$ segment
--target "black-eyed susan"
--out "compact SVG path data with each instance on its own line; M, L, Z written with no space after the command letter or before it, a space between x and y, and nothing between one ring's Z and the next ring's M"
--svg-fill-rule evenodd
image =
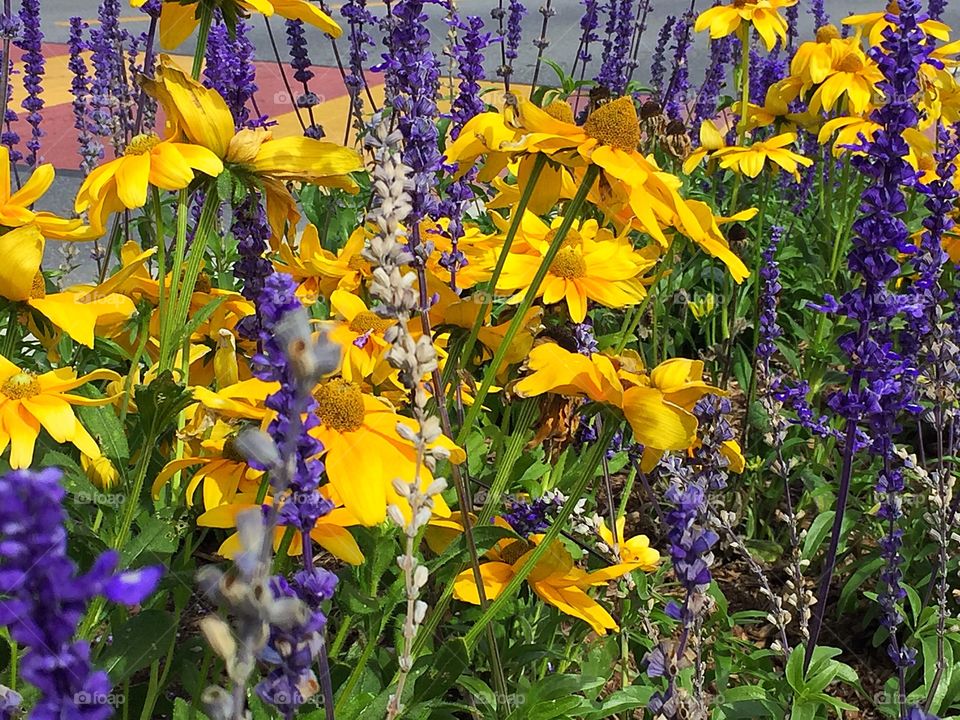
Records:
M93 438L76 417L71 405L94 406L108 404L114 400L110 397L95 399L75 395L68 392L94 380L116 381L120 376L111 370L101 369L78 377L72 368L66 367L38 374L20 368L0 355L0 454L10 446L10 465L15 469L29 467L32 462L35 444L42 426L57 443L71 443L88 457L97 457L102 453Z
M415 447L397 434L397 424L414 425L413 420L399 416L392 408L379 398L363 393L359 385L340 378L334 378L323 382L315 388L316 412L319 424L309 432L323 443L325 450L324 461L331 488L331 500L342 505L364 526L373 526L385 521L388 504L396 505L402 509L408 507L393 487L394 480L411 483L419 469L423 490L432 483L432 475L425 466L418 468ZM460 463L465 459L464 451L442 435L437 443L449 450L451 462ZM434 510L440 515L450 514L441 496L436 495ZM357 463L358 453L362 454L363 462Z
M815 40L804 42L797 49L791 61L790 70L791 75L798 78L806 85L816 85L822 82L828 75L833 64L834 52L832 45L833 41L842 41L840 32L834 25L828 24L817 29ZM846 42L859 42L858 38L850 38Z
M566 614L584 621L599 635L604 635L609 631L618 631L619 627L608 611L585 592L592 586L605 585L608 581L625 575L640 566L635 563L620 563L592 572L587 572L576 566L571 555L559 541L553 541L526 577L527 583L538 597ZM485 556L490 560L481 564L479 570L486 599L495 600L528 560L535 547L542 541L543 535L533 535L528 539L502 539ZM454 583L454 598L473 604L481 604L473 569L460 572ZM506 527L506 522L498 518L498 524Z
M297 136L274 139L270 131L263 129L243 129L235 132L233 117L225 101L215 90L209 89L189 77L167 56L161 55L154 79L143 81L144 87L163 107L175 138L181 136L196 146L206 149L241 175L252 176L265 194L268 220L275 238L282 236L286 223L294 227L299 216L293 199L285 185L288 180L356 191L359 187L349 174L363 169L362 159L356 151L328 142Z
M222 161L207 148L189 143L164 140L154 133L144 133L133 138L127 146L123 155L95 168L86 178L78 191L75 206L76 212L88 212L92 226L103 232L108 215L126 209L136 209L145 205L150 186L169 191L181 190L190 184L198 171L212 177L219 175L223 169Z
M38 226L32 224L19 227L0 236L0 256L6 260L0 266L0 296L16 302L22 302L45 317L56 327L64 331L77 342L92 348L95 334L108 335L132 316L136 309L134 303L126 296L101 288L89 286L76 286L63 292L47 294L41 266L44 250L44 239Z
M512 156L526 156L521 162L518 183L521 189L525 187L523 172L524 161L532 163L534 154L542 154L574 171L574 186L580 182L587 166L591 165L601 170L592 190L592 199L605 206L613 203L629 206L639 228L665 246L666 240L663 230L674 220L676 204L680 203L680 180L660 169L652 159L644 156L637 150L640 140L639 118L632 97L622 97L597 107L580 126L572 122L572 113L549 112L520 97L508 106L503 114L483 113L470 120L447 152L448 160L459 161L461 169L468 167L481 155L487 155L485 171L492 165L496 176L506 165ZM563 188L562 178L558 175L555 181L538 181L532 188L531 210L553 207Z
M27 225L35 225L45 238L64 240L86 240L99 236L99 232L83 223L80 219L66 219L49 212L33 210L33 206L51 187L55 178L55 172L52 164L42 164L36 167L18 190L12 191L10 171L12 166L10 161L9 150L6 146L0 146L0 227L17 228Z
M897 0L890 0L884 11L850 15L842 20L842 24L857 28L859 32L865 35L870 46L878 46L882 43L884 31L893 25L888 16L897 16L900 12ZM920 24L920 28L930 37L945 42L950 39L950 27L943 22L928 19Z
M825 77L810 99L810 108L811 112L832 111L841 98L846 98L848 110L854 114L863 114L870 108L874 96L878 93L877 84L883 80L883 75L876 63L864 53L858 42L840 39L832 41L830 46L832 57L831 65Z
M338 559L357 566L363 562L364 557L356 541L346 528L357 525L358 521L344 507L336 507L329 513L319 518L310 533L311 539ZM257 503L255 494L237 494L232 501L207 510L197 518L197 524L202 527L229 529L235 529L237 516L246 511L255 510L273 504L273 497L266 496L263 503ZM233 533L221 545L218 551L222 556L233 559L242 549L238 533ZM287 550L288 556L299 556L303 553L302 536L296 532ZM275 551L281 547L286 528L277 527L274 534L273 544Z
M757 178L766 164L770 163L779 167L799 180L799 167L810 167L814 161L786 148L796 143L797 135L791 132L778 135L765 140L755 142L749 146L731 146L715 151L714 155L722 168L731 170L751 178Z
M385 318L371 310L361 298L345 290L335 290L330 297L330 302L336 321L329 330L330 340L342 348L343 354L341 374L345 380L359 384L369 377L376 386L394 371L386 362L384 355L391 345L384 339L384 333L395 321Z
M643 273L655 264L658 253L637 251L625 236L615 237L611 231L598 227L597 221L589 220L568 233L561 248L548 268L547 274L537 293L546 305L564 301L574 322L583 322L590 300L612 308L621 308L641 302L646 295L642 279ZM519 304L550 247L555 229L546 233L543 241L528 240L531 253L511 252L505 262L497 286L498 291L520 291L509 302Z
M616 539L606 523L602 521L597 530L600 537L610 550L622 563L635 564L642 570L649 572L656 570L660 561L660 554L656 549L651 547L649 539L646 535L637 535L625 538L625 517L619 517L616 522ZM613 553L615 547L617 552Z
M339 37L342 31L335 21L319 8L306 0L216 0L215 5L228 17L235 17L239 14L249 15L254 12L270 17L275 14L288 19L301 21L317 27L334 38ZM201 11L199 1L163 0L159 22L159 37L161 46L168 50L175 49L195 32L199 22L198 15ZM135 8L141 8L148 0L131 0L131 5Z
M743 23L751 24L763 40L768 51L773 50L778 39L785 45L787 41L787 22L778 10L796 5L797 0L734 0L728 5L718 5L706 10L699 15L695 23L695 32L701 32L709 28L711 38L717 39L739 32Z
M312 303L321 297L327 297L335 290L356 291L372 276L371 264L361 255L368 235L364 227L359 227L352 232L343 247L335 254L322 247L316 226L309 222L304 229L295 247L286 241L279 246L279 259L273 263L279 271L288 273L299 283L297 293L305 303Z

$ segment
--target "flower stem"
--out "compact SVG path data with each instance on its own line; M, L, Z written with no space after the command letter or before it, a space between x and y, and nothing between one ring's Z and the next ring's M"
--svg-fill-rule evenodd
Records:
M575 196L567 208L562 222L511 321L504 336L484 374L483 380L476 393L473 405L471 405L457 439L457 444L463 444L478 420L479 413L483 410L484 402L515 336L524 322L526 315L537 296L538 291L565 238L576 219L590 189L599 173L599 168L595 165L590 165L587 169ZM501 257L505 256L507 249L501 250Z
M199 28L197 38L197 42L194 54L191 75L194 80L199 80L203 65L206 52L207 43L213 19L212 3L200 2L200 9Z
M567 502L547 531L522 566L516 568L515 573L497 598L490 605L464 637L468 648L473 646L489 623L495 619L508 603L512 602L521 585L560 534L563 527L573 512L576 505L593 479L596 470L619 424L611 417L604 425L597 442L593 445L585 459L583 472L571 489Z

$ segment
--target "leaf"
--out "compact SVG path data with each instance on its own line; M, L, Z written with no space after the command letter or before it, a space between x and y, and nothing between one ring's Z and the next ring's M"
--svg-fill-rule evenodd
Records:
M82 406L77 408L82 423L94 438L102 451L117 467L122 473L129 461L130 454L124 427L113 408L109 406L93 407Z
M580 712L574 713L574 711L582 710L587 702L584 698L577 696L567 696L538 703L530 708L526 715L529 720L551 720L555 718L580 717Z
M144 442L154 446L164 433L172 431L176 426L177 415L192 402L192 394L183 386L175 382L171 371L165 371L147 385L138 385L135 390L135 396Z
M791 652L786 665L785 674L788 683L797 693L801 692L803 685L803 663L805 648L801 645L794 648Z
M809 527L802 549L802 558L808 560L812 558L819 548L832 527L836 512L832 510L818 514Z
M119 684L136 672L164 656L171 642L174 642L177 626L172 615L164 610L151 609L138 613L114 632L112 642L100 664L109 673L114 684Z
M874 575L884 561L882 558L877 557L868 562L852 573L849 579L845 584L840 594L839 605L841 609L845 608L851 598L865 581Z
M194 707L191 707L183 698L177 697L174 702L172 716L172 720L207 720L207 716Z
M459 637L444 643L436 653L422 658L417 661L427 664L428 668L417 680L411 702L416 703L434 699L441 699L444 695L454 684L469 664L469 650L463 639Z
M178 537L175 529L162 519L151 515L146 515L146 519L139 527L138 531L121 550L124 566L135 565L138 558L145 553L161 555L170 554L176 551L178 546ZM150 558L150 562L154 562L156 558Z
M601 707L583 716L583 720L601 720L618 716L622 713L627 712L646 706L654 691L652 687L633 685L615 691L605 699Z

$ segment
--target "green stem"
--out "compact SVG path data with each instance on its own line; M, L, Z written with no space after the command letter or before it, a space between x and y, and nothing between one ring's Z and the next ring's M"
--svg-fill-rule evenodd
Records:
M332 660L338 656L352 624L354 616L353 614L348 614L343 619L334 638L329 647L329 656Z
M513 340L525 320L526 315L536 298L541 285L563 242L576 219L589 191L599 173L599 168L595 165L590 165L587 169L575 196L566 210L563 220L511 321L504 336L484 374L482 382L476 393L474 401L467 414L456 443L462 445L474 427L483 408L485 399L510 348Z
M512 215L511 222L498 256L495 266L488 284L488 291L485 296L467 339L459 356L467 361L471 358L476 344L479 332L486 320L486 315L492 303L496 290L496 286L504 266L514 239L522 223L522 220L540 175L547 162L546 155L540 153L536 157L528 179L521 194L519 202ZM452 378L444 377L444 388ZM456 363L449 363L451 370L455 367Z
M208 2L200 2L200 13L199 28L191 73L193 80L199 80L202 69L207 46L207 42L213 19L212 4Z
M343 712L343 706L345 702L351 698L352 692L368 664L373 651L376 647L377 643L369 641L369 638L353 670L341 690L335 706L335 715Z
M0 351L4 357L12 362L15 355L16 346L19 339L19 331L20 327L19 318L19 307L17 303L11 302L9 306L6 330L3 340L2 348Z
M572 514L576 505L594 478L595 472L619 424L612 417L605 423L598 439L592 446L584 461L584 467L581 475L571 489L566 503L547 531L522 566L516 568L513 576L498 596L490 605L463 638L468 647L473 647L485 629L513 600L525 580L556 539Z
M173 331L172 310L177 304L179 289L178 274L183 264L186 251L187 226L189 210L189 195L187 189L179 191L177 206L177 222L173 258L170 269L170 278L165 300L159 304L157 310L160 320L159 345L160 349L159 366L161 370L172 368L172 359L170 367L166 365L165 355L171 341L170 336ZM161 287L167 282L167 278L161 274L159 281ZM163 298L162 291L159 297Z
M657 275L647 294L626 326L622 329L620 338L613 354L618 355L623 352L628 342L628 338L633 335L642 319L646 309L654 297L654 291L659 285L668 268L672 268L676 239L674 239L660 264Z
M170 329L166 338L167 346L160 349L160 372L172 369L177 350L180 345L179 335L185 326L189 315L189 309L196 283L204 258L208 238L213 227L220 204L215 185L211 183L207 186L205 200L187 258L182 280L178 279L180 264L175 264L173 271L174 275L171 279L171 295L175 286L179 285L176 296L176 300L172 302L173 312ZM180 239L178 236L178 253L182 256Z

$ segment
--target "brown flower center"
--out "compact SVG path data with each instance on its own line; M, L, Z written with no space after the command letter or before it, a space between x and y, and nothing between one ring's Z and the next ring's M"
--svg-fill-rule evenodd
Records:
M840 61L838 68L841 72L852 73L857 73L863 70L864 65L861 59L855 54L848 54Z
M45 280L41 271L37 271L33 279L30 294L30 299L42 299L46 297Z
M825 44L835 39L839 39L841 35L838 29L833 24L827 24L817 29L816 36L816 40L818 43Z
M600 106L589 115L584 125L584 129L587 134L605 145L629 151L635 150L640 142L640 132L639 121L636 109L630 97L622 97Z
M566 279L581 278L586 275L586 264L581 254L571 247L560 249L550 267L550 273L557 277Z
M212 288L212 282L210 276L205 272L200 272L197 278L194 290L196 292L207 294L211 292Z
M229 436L224 442L221 453L222 459L239 463L246 462L246 459L237 447L236 436Z
M518 561L521 557L532 549L533 545L526 540L521 539L513 542L506 546L500 553L501 560L506 563L512 565Z
M363 397L358 385L339 378L335 378L321 384L314 392L314 397L317 402L316 412L321 422L339 432L349 432L357 430L362 424L365 415Z
M356 254L349 258L346 266L351 270L364 272L369 271L370 265L368 261L359 254Z
M571 227L568 231L561 244L561 248L567 248L581 245L583 238L576 228ZM547 243L552 243L557 233L559 228L555 228L548 231L545 239Z
M555 119L571 124L575 124L575 119L573 110L567 102L560 100L555 100L543 108L546 113Z
M42 391L36 376L28 372L19 372L6 380L0 388L0 392L8 398L12 400L19 400L36 396Z
M350 330L359 333L365 333L369 332L382 333L392 325L392 321L381 317L372 311L360 311L349 324Z
M157 145L161 142L160 138L156 134L150 133L144 133L138 135L131 139L124 152L125 156L141 155L149 152Z

